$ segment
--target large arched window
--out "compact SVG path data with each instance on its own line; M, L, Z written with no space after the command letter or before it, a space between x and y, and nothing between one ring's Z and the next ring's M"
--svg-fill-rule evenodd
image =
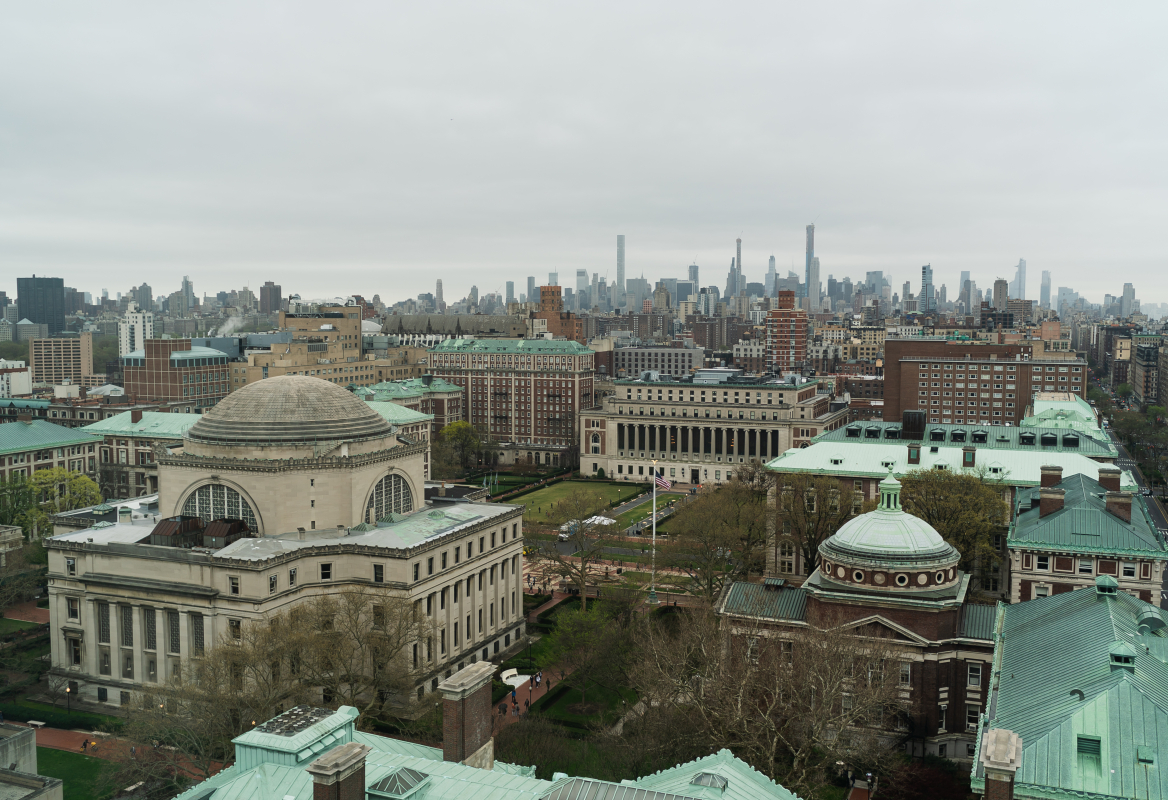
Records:
M200 487L188 497L180 514L186 516L199 516L205 521L221 519L233 519L242 520L251 532L258 532L258 527L254 513L247 501L233 488L216 484L208 484Z
M381 479L374 488L367 503L365 522L370 523L375 523L392 513L407 513L412 511L412 493L406 480L398 475L390 475Z
M591 437L591 454L600 454L600 438L599 434L593 434Z

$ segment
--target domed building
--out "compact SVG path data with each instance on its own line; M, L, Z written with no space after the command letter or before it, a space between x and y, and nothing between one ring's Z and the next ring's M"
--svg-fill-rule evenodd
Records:
M522 587L523 561L522 506L470 501L477 491L469 487L426 486L431 417L391 403L364 400L335 384L309 376L280 376L261 380L231 393L187 430L180 446L156 451L160 494L69 512L56 520L54 535L47 539L52 673L82 699L116 705L129 703L131 695L183 672L183 663L225 638L303 602L349 590L383 594L401 602L398 607L423 609L428 637L405 648L418 696L459 669L517 646L523 640Z
M895 733L905 737L906 752L916 756L930 754L970 763L975 751L977 718L985 707L993 651L992 636L996 606L969 602L970 576L959 568L961 554L924 520L906 512L900 505L901 485L890 472L879 484L879 505L875 510L852 518L818 546L819 565L800 587L781 577L768 577L761 583L735 582L726 588L715 609L726 618L760 621L776 636L803 626L852 629L858 637L878 637L895 643L905 653L899 667L903 696L913 704L911 730Z
M309 376L278 376L242 387L211 409L187 432L181 454L159 457L160 511L166 516L197 516L207 520L226 518L243 520L253 534L264 536L314 529L373 524L391 514L408 514L421 504L428 442L408 439L369 404L340 386Z

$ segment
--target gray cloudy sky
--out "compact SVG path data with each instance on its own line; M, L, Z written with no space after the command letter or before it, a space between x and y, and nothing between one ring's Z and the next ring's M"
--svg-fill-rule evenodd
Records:
M51 274L84 291L122 291L144 279L164 294L189 273L199 294L272 280L306 296L360 293L393 302L445 283L447 300L463 296L473 282L484 293L554 270L573 276L578 267L615 277L615 234L626 233L628 276L677 277L696 259L704 284L723 285L737 235L742 237L747 279L760 280L772 252L783 270L802 261L803 226L815 220L823 280L881 268L918 287L921 263L930 262L952 292L963 268L986 287L1025 256L1034 298L1042 269L1097 302L1131 280L1143 302L1168 301L1164 288L1166 195L1164 5L1156 3L471 3L117 3L10 3L0 15L0 288L14 294L16 275Z

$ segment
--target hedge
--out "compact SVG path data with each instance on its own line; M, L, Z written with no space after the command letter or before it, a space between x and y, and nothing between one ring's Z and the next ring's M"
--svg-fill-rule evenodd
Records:
M75 712L56 708L52 706L26 701L0 703L0 710L7 719L18 721L38 720L45 722L47 726L60 729L105 730L115 731L120 730L123 724L118 718L80 711Z

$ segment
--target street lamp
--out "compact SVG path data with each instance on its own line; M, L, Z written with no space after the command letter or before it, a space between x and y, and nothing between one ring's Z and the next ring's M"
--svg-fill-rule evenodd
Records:
M659 604L659 600L655 590L655 555L656 533L656 510L657 482L656 467L657 461L655 458L652 462L652 497L650 513L652 524L651 586L647 601L648 605L655 605Z
M65 690L66 695L67 699L67 711L71 713L71 687L67 686Z

